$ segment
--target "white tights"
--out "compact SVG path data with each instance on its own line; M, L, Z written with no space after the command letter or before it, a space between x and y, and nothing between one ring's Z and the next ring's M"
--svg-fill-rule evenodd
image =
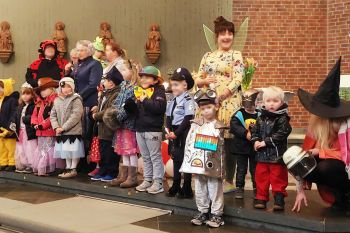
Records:
M76 169L77 166L79 162L80 158L77 158L69 159L67 157L66 162L66 169Z
M123 166L127 166L127 167L131 166L133 167L137 167L138 162L138 158L137 155L130 155L126 156L122 156L123 164Z

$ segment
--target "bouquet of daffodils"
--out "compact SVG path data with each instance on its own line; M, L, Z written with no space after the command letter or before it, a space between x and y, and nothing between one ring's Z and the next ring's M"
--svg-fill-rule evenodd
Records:
M256 61L252 58L246 58L244 62L244 71L242 81L242 87L243 91L245 91L249 89L251 87L252 81L253 76L258 65Z

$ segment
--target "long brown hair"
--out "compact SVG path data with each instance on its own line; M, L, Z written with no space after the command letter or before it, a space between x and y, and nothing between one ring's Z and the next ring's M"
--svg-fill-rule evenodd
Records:
M108 42L106 45L106 47L109 46L111 47L111 50L118 53L118 55L125 59L126 58L126 54L125 50L122 49L119 44L118 44L114 42Z
M339 130L342 122L343 122L347 119L341 118L323 118L312 114L310 118L308 130L317 142L321 149L333 149L334 144L333 144L337 139Z

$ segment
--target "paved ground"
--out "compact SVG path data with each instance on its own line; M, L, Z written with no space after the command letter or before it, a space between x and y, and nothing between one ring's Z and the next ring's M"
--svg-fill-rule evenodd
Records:
M190 224L190 217L175 215L170 215L160 211L147 208L121 205L117 203L81 197L59 193L44 191L30 186L9 184L0 184L0 215L5 213L7 217L11 217L20 219L24 221L42 222L43 226L60 226L60 221L65 221L66 224L73 224L72 229L76 232L99 232L92 229L109 228L110 232L115 232L116 229L128 232L140 232L145 233L168 232L175 233L179 232L204 233L214 232L251 233L255 232L262 233L269 233L266 231L244 228L231 224L227 224L223 227L219 229L210 229L205 226L199 227L195 227ZM0 233L12 233L17 231L8 230L0 227ZM102 211L104 211L103 217L98 221L98 213ZM127 214L131 211L137 213L131 216ZM75 219L79 221L67 221L70 219ZM136 208L132 210L129 208Z

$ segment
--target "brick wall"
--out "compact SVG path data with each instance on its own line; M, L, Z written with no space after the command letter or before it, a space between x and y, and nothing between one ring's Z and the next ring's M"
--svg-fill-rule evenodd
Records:
M350 74L350 39L349 35L350 31L350 0L328 0L327 2L328 16L327 20L328 32L327 34L328 38L328 50L328 67L331 67L334 63L336 59L338 59L339 55L342 55L342 72L345 73Z
M237 28L246 16L250 16L250 22L247 43L242 55L245 57L253 57L260 63L254 81L254 87L265 87L271 85L279 86L286 90L295 91L300 87L313 92L317 89L320 83L324 78L328 71L327 64L327 2L324 0L258 0L245 0L243 1L233 0L233 21ZM294 128L303 128L307 127L308 113L302 108L296 96L290 103L290 114L292 118L292 124ZM339 2L339 0L334 0L334 2ZM338 29L342 30L343 26ZM341 45L337 45L342 49Z

